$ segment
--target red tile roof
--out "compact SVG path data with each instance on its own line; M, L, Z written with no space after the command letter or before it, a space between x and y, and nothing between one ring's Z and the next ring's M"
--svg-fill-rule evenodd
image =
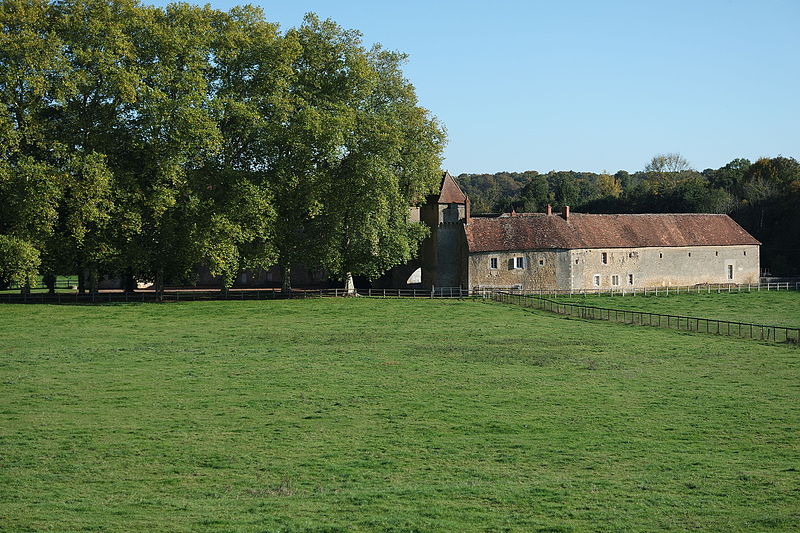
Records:
M756 245L761 244L727 215L717 214L621 214L605 215L572 213L566 221L561 215L532 214L506 215L498 217L473 217L465 227L467 240L470 252L540 249L632 248L645 247L712 246L735 245Z
M443 177L440 195L438 201L439 204L446 204L455 203L462 204L466 203L466 196L462 191L449 172L445 171Z

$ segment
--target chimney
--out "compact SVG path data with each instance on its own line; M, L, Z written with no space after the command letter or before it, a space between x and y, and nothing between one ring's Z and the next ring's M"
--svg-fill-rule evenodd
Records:
M511 210L510 216L512 216L512 217L516 216L516 212L515 209L512 208L512 212Z
M548 204L546 207L546 214L548 215L552 215L552 205Z
M470 201L469 197L466 197L465 206L465 223L467 226L470 222L471 216L471 208Z
M570 219L569 218L570 212L570 208L568 205L564 205L562 209L562 217L566 220Z

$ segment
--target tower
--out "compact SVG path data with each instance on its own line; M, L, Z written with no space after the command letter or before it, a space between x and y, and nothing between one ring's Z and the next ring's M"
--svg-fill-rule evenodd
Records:
M430 235L423 241L421 253L422 273L422 284L427 287L458 287L463 285L466 252L464 232L464 226L469 216L469 200L449 173L444 171L439 194L429 196L427 203L420 209L420 220L430 228Z

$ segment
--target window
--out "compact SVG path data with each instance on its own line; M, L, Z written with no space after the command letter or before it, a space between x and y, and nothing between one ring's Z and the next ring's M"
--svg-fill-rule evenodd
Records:
M663 258L663 253L659 253L659 258Z
M540 259L539 258L538 263L540 266L544 266L545 263L544 259Z
M523 257L516 257L515 260L515 268L518 269L524 269L525 258Z
M690 252L688 252L688 257L691 257L692 255L692 253Z
M631 252L630 254L629 252L629 258L633 258L634 256L635 255Z
M628 283L629 285L633 285L634 283L634 275L632 274L628 274Z
M593 278L593 284L595 287L599 287L600 286L601 276L596 274Z
M578 259L575 259L575 263L576 265L580 262L579 261Z
M606 252L602 252L601 255L601 260L602 264L608 264L608 255Z
M718 256L719 254L719 252L717 251L715 251L715 256Z
M614 286L619 286L619 276L617 275L612 275L611 278L611 284Z
M489 268L492 269L497 269L498 267L498 258L496 257L491 257L490 259L490 263Z
M727 279L729 280L733 280L734 278L734 269L733 265L729 264L728 266L727 264Z
M746 256L746 251L743 251L743 255Z

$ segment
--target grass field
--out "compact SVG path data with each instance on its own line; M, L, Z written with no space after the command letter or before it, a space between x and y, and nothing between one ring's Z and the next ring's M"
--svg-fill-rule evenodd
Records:
M676 315L718 319L732 321L800 328L800 291L757 291L759 292L703 293L636 296L608 295L566 296L558 297L559 300L594 306Z
M333 299L260 302L222 302L97 306L0 305L0 529L11 531L668 531L797 531L800 525L800 348L567 318L490 302Z

